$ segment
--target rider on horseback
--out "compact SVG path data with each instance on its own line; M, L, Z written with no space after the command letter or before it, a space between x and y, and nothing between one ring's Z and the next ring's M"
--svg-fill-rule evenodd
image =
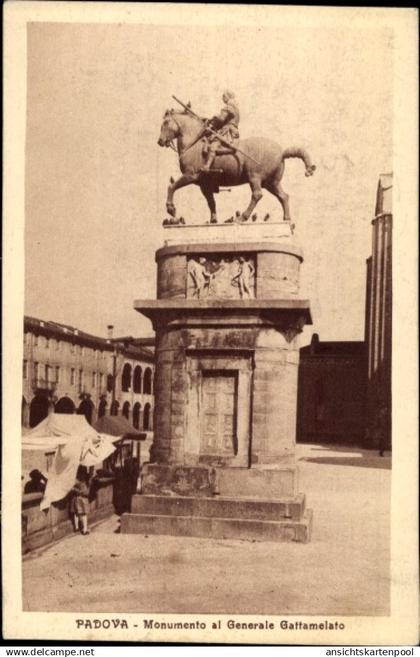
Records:
M219 115L214 116L209 123L209 127L217 130L219 135L227 142L232 143L239 138L239 133L238 129L240 117L239 109L235 101L234 93L230 91L225 91L222 97L224 105ZM217 153L222 154L233 152L225 148L221 153L220 150L221 144L217 135L208 132L208 148L206 161L201 170L205 172L210 171Z

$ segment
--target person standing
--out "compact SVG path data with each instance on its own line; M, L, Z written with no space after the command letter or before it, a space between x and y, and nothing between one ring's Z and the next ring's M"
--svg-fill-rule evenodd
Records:
M239 289L240 298L252 298L252 286L251 279L255 272L255 269L251 262L245 260L245 258L241 256L238 261L238 273L234 276L232 280L232 284L238 285Z
M80 467L79 468L76 481L71 491L70 512L72 516L75 532L81 531L82 535L86 535L90 533L88 529L89 497L89 478L87 473L84 468Z
M206 260L204 257L200 257L197 261L192 258L189 262L189 273L195 285L193 295L199 298L208 294L210 287L210 283L213 275L208 272L206 268Z

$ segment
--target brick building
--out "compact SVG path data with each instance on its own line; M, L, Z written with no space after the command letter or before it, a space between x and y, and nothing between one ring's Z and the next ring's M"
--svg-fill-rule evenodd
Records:
M367 260L365 326L365 342L321 342L315 333L310 345L300 350L297 433L298 441L320 441L353 442L368 448L391 449L391 360L392 338L392 174L380 175L377 192L375 214L372 224L372 254Z
M125 338L101 338L81 331L73 327L25 316L24 322L22 425L28 427L35 426L51 412L84 414L89 423L94 423L97 418L105 414L124 415L136 428L151 432L153 421L154 349L150 346L144 346L141 339Z
M300 358L298 386L297 440L303 442L327 442L363 444L365 433L366 371L365 342L350 342L320 341L318 335L314 333L310 345L300 349Z

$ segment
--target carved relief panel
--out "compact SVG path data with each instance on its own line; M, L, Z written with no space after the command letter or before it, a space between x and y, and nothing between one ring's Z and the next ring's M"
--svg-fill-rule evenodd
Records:
M255 299L255 256L236 254L232 257L224 254L220 256L214 255L210 257L196 256L188 258L187 293L187 298L198 298Z

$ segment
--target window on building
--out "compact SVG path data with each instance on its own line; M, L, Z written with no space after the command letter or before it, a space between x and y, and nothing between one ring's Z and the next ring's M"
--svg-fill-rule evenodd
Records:
M138 402L134 404L133 411L133 424L136 429L139 429L140 423L141 404Z
M71 385L74 385L75 383L75 369L73 368L71 368L70 381Z
M148 367L145 371L144 375L143 386L143 393L146 394L152 394L152 370Z
M57 366L55 368L55 379L56 383L59 383L60 379L60 368L61 367Z
M138 365L137 365L134 370L133 379L133 387L134 393L141 393L142 375L142 368Z
M123 406L122 413L122 415L126 417L127 421L129 418L130 410L130 406L129 402L125 402Z
M34 346L38 346L38 335L34 335L33 338L33 342Z
M92 372L92 387L95 388L96 386L96 376L97 378L96 372Z
M28 364L27 360L24 360L23 363L23 379L27 379L28 368Z
M27 426L28 422L28 405L24 397L22 398L21 411L21 422L22 426Z
M143 428L145 431L150 430L151 426L151 416L150 418L151 412L151 406L148 402L144 407L143 424Z
M132 370L131 366L127 363L126 363L123 368L121 386L122 384L122 391L125 392L129 391L131 388L131 384Z
M103 373L99 373L99 387L102 392L103 390L103 385L104 377Z
M73 343L70 344L70 349L71 353L74 353L75 351L75 344Z
M47 363L45 366L45 381L48 383L50 379L50 367Z
M79 385L82 386L83 386L83 371L81 368L79 371Z
M50 340L47 336L45 339L45 347L48 348L49 348L50 344Z
M39 373L39 364L38 362L34 362L34 378L37 379L38 379Z
M113 388L114 378L111 373L107 377L107 390L108 392L112 392Z
M60 345L61 347L60 339L59 341L57 338L55 347L58 352L60 349Z

